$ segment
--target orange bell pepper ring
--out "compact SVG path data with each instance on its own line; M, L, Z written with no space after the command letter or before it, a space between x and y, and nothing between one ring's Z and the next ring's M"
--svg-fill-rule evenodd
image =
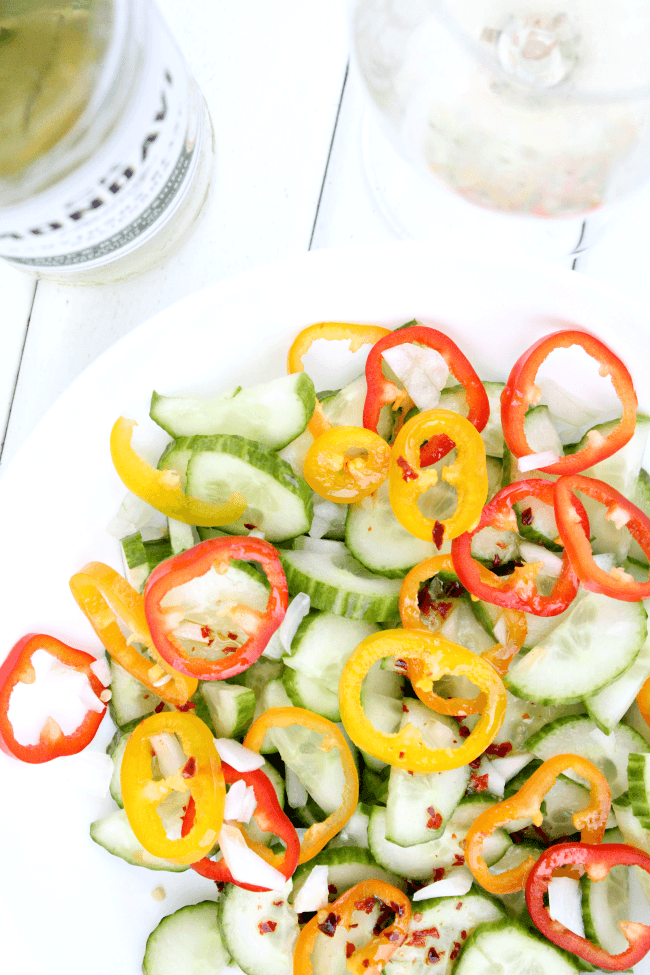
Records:
M136 453L131 444L132 433L135 421L121 417L114 424L110 439L111 458L117 473L128 490L168 517L184 523L202 527L212 527L229 524L237 520L246 511L246 500L237 492L233 492L229 500L222 504L214 504L186 495L182 488L180 477L176 471L155 469Z
M489 663L465 648L454 644L437 634L415 629L384 630L371 635L357 646L344 666L339 685L340 714L346 731L357 746L382 761L399 768L418 773L426 773L462 767L481 755L496 736L504 720L506 709L506 693L500 677ZM366 716L361 703L361 690L364 678L376 661L392 656L422 663L425 672L417 683L430 692L432 683L447 674L465 676L483 692L485 703L479 722L459 747L432 748L426 745L419 730L409 723L397 733L384 733L377 730Z
M167 703L173 705L184 705L195 692L198 686L197 680L177 672L164 661L153 644L145 614L143 596L110 566L92 561L70 579L70 588L77 603L110 656L142 684ZM127 640L118 623L118 616L131 631ZM134 643L144 645L152 660L140 652Z
M590 761L578 755L567 754L555 756L542 764L515 795L486 809L475 821L468 832L465 843L465 860L475 878L488 892L499 895L515 892L524 889L529 874L537 860L531 855L518 866L499 874L491 874L482 855L484 840L500 827L517 820L531 818L534 825L541 826L543 821L541 807L544 797L551 789L559 775L569 768L589 782L591 787L590 800L587 806L573 815L572 820L576 830L581 832L581 843L598 844L602 842L611 805L610 789L604 776Z
M290 348L287 362L288 374L304 371L303 359L315 341L320 339L349 341L349 348L352 354L366 344L373 345L382 337L390 333L389 329L379 326L348 323L324 322L308 326L299 333ZM324 414L320 402L316 398L316 406L308 427L315 439L333 427Z
M302 929L294 948L293 975L313 975L311 956L320 932L332 938L341 924L349 931L353 926L353 917L356 910L371 913L377 901L395 914L393 922L365 945L354 950L346 959L346 968L354 975L378 975L395 952L406 939L411 918L411 903L403 892L386 882L374 879L361 882L352 887L331 904L319 910Z
M374 493L388 476L391 452L390 446L378 434L361 427L344 426L333 428L320 435L309 448L304 463L304 478L313 490L322 497L335 503L346 504L358 502Z
M332 748L338 749L343 769L345 781L341 804L337 810L321 823L313 824L307 831L302 840L298 865L309 861L339 832L352 816L358 803L359 787L358 773L350 748L338 727L327 719L303 708L291 707L268 709L252 724L243 742L245 747L259 753L268 731L274 728L285 728L298 724L323 736L320 749L328 753Z

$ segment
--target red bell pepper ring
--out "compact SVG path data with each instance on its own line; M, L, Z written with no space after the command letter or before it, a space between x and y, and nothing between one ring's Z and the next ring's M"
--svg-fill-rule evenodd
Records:
M366 362L367 393L364 405L363 426L376 432L381 409L384 405L392 403L395 410L404 398L404 391L399 389L394 383L384 377L382 369L382 354L386 349L407 343L418 343L439 352L445 360L450 371L466 391L468 410L467 420L480 432L486 426L490 413L489 401L483 384L469 361L451 339L440 331L426 326L416 325L394 331L380 339L371 349ZM421 466L429 466L444 457L454 445L444 434L431 439L421 450Z
M260 770L241 772L222 762L222 769L226 784L231 785L241 779L254 789L257 805L253 816L261 831L271 832L282 840L286 847L282 855L273 853L262 844L248 838L244 826L242 832L248 845L253 850L288 879L292 876L297 866L300 850L300 840L294 827L279 805L276 793L268 777ZM224 858L214 862L207 857L192 864L192 869L204 877L218 883L232 883L247 890L255 892L267 891L268 888L257 886L234 880ZM184 818L189 821L193 814L191 798Z
M555 516L560 536L573 567L582 585L590 591L625 601L639 601L650 597L650 580L646 582L636 581L621 568L615 567L608 572L597 565L593 558L588 530L577 517L577 507L580 503L575 495L575 491L580 491L596 501L607 506L606 519L610 520L618 527L626 527L641 547L650 561L650 519L630 501L605 482L577 474L560 477L555 484Z
M101 711L89 710L77 728L71 734L64 734L54 719L48 717L41 731L39 743L35 745L24 745L16 740L8 712L12 693L18 683L33 684L35 674L31 659L36 650L42 649L67 667L84 674L87 678L95 695L99 697L105 688L89 667L96 660L91 654L70 647L53 637L43 634L28 634L18 641L0 667L0 750L27 763L43 763L62 756L75 754L81 751L93 740L106 711L105 704Z
M267 541L257 538L229 536L207 540L159 564L149 576L144 593L145 613L155 648L163 659L180 673L203 680L219 680L237 675L253 664L259 657L284 617L288 603L288 593L286 579L276 551ZM265 611L261 613L251 607L239 605L232 607L230 614L236 625L248 637L240 647L233 639L230 656L219 659L210 659L188 655L174 633L178 620L176 607L162 607L163 599L176 588L206 573L213 567L220 573L226 573L232 559L259 562L272 586Z
M543 898L555 870L570 864L584 867L590 878L596 882L604 879L612 867L619 865L638 866L650 874L650 857L634 847L622 844L601 844L595 845L573 842L554 845L545 850L532 868L527 881L525 894L527 907L534 924L545 937L558 946L571 952L599 969L622 971L632 967L644 957L650 949L650 926L639 923L626 921L620 922L619 926L630 947L618 955L611 955L606 951L567 929L563 924L552 919L543 903Z
M473 595L492 604L545 617L557 615L568 607L577 593L579 582L567 552L563 552L561 572L550 594L544 597L536 590L535 579L540 567L535 563L515 568L510 576L497 576L471 556L472 537L488 525L502 531L511 530L517 531L517 521L513 506L517 501L533 496L550 506L554 504L554 482L535 478L512 483L498 493L484 508L477 528L452 540L452 558L455 570L462 585ZM583 532L589 537L589 522L583 506L576 500L576 516Z
M580 345L586 353L600 364L599 374L604 377L609 375L616 393L623 407L623 415L618 425L605 437L593 430L585 447L573 454L561 457L558 461L539 469L547 473L561 475L578 473L614 454L626 444L634 434L638 401L630 373L618 357L602 342L588 333L576 330L554 332L538 340L515 363L501 396L501 417L505 442L514 456L520 458L535 453L528 443L524 427L525 416L529 407L539 402L541 390L534 382L540 367L553 350Z

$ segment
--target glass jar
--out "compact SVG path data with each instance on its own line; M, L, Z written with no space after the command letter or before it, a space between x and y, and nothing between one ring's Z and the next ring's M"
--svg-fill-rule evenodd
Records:
M27 83L6 85L0 99L0 141L15 145L13 153L0 152L0 256L22 270L67 283L99 283L135 274L158 262L179 245L194 224L208 196L214 158L214 139L207 106L153 1L144 0L8 0L0 15L0 80L26 52L33 52Z

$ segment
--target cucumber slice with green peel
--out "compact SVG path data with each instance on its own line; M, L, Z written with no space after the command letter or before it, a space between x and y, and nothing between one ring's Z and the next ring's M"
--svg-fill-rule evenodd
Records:
M594 695L587 697L584 702L588 713L597 723L600 728L607 733L613 730L621 720L635 700L642 686L650 676L650 639L647 639L632 665L619 677ZM649 607L649 601L643 601L647 611Z
M530 496L515 503L514 508L518 525L518 533L526 540L543 546L552 551L561 553L564 549L559 539L559 531L555 520L554 509L536 497Z
M530 856L538 858L545 848L542 843L526 839L509 848L501 859L493 866L491 873L497 875L508 871L517 867ZM524 920L527 915L527 909L524 889L509 894L498 895L498 899L503 905L508 915Z
M272 681L277 696L281 687L281 678L284 666L282 661L260 657L257 661L242 673L242 685L253 690L259 705L266 689ZM291 706L286 704L266 704L265 710L271 707ZM286 694L282 692L281 698L286 702ZM259 716L258 710L256 706L255 718Z
M501 485L503 473L503 465L502 460L490 456L486 456L486 468L488 479L488 492L487 501L490 501L494 496L501 489Z
M466 829L457 824L455 814L451 817L441 838L406 848L390 842L386 838L386 809L381 806L375 806L370 813L368 831L368 837L370 852L378 863L386 869L407 879L422 881L431 881L435 870L441 867L446 869L458 862L458 858L464 855L462 843L466 836L469 824ZM505 830L496 830L484 843L484 857L489 866L501 858L512 842Z
M454 975L519 975L530 972L536 975L570 975L582 969L582 963L577 957L553 945L533 928L513 918L508 918L480 924L469 937L462 948L454 970Z
M372 622L381 622L399 619L398 599L401 585L399 580L388 579L371 573L356 560L342 543L331 543L337 547L329 552L319 552L282 550L278 553L286 575L289 591L292 595L303 592L310 596L312 607L353 619L361 619Z
M515 531L499 531L489 526L473 535L471 553L474 558L486 563L493 564L498 557L497 565L507 563L519 557L519 537Z
M187 468L194 445L194 438L188 437L179 437L167 445L160 458L157 466L159 470L174 470L179 474L183 488L185 491Z
M233 434L257 441L276 450L281 449L301 434L312 416L315 404L315 392L313 382L306 372L301 372L281 377L247 389L237 388L216 398L201 400L191 398L162 396L153 391L149 416L174 438L201 435Z
M370 807L377 805L385 806L387 800L388 782L390 766L384 765L384 767L378 771L369 766L366 761L366 755L362 752L364 763L361 775L360 788L360 795L363 802Z
M137 592L142 593L150 571L146 553L141 533L137 532L121 539L120 544L125 577Z
M195 527L168 517L168 524L169 540L173 556L179 554L193 547L201 540L198 531Z
M351 817L342 829L327 845L327 849L333 849L341 847L356 847L368 850L368 838L367 834L370 808L364 803L360 801Z
M121 771L122 761L124 754L131 732L123 733L118 730L107 748L107 754L110 756L113 763L113 772L109 788L110 793L115 802L120 808L124 808L121 785Z
M627 765L630 752L647 753L650 748L638 733L621 722L606 740L594 720L584 714L559 718L542 727L526 741L525 746L534 756L544 761L558 754L574 754L582 756L591 762L603 773L609 783L612 799L616 799L628 789Z
M367 637L378 631L378 627L372 623L348 618L312 609L300 623L291 645L291 654L282 658L287 667L300 672L305 676L321 680L332 689L337 688L342 669L353 650Z
M582 911L586 939L595 945L604 948L609 954L616 955L627 949L628 943L619 927L619 922L629 920L629 869L623 866L614 866L602 881L594 881L585 873L581 878ZM618 829L607 830L602 843L621 843L625 840Z
M632 500L635 505L645 514L650 517L650 474L643 468L639 471L639 475ZM632 538L628 552L628 556L644 566L648 567L648 559L638 543L636 539Z
M625 794L613 802L613 808L618 826L623 836L624 842L639 849L650 856L650 830L645 829L634 814L629 796ZM633 871L642 888L646 900L650 903L650 877L645 870L634 867Z
M403 879L379 866L373 858L369 850L354 846L343 846L323 850L309 861L299 866L293 876L293 889L288 901L293 904L296 896L314 867L324 865L328 866L328 882L330 903L335 900L348 889L363 881L377 879L390 884L401 890L406 890L406 885Z
M334 426L363 426L363 412L367 391L366 377L362 374L346 386L324 403L323 409L326 416ZM389 441L393 427L393 418L390 406L382 408L377 428L379 435Z
M487 457L503 458L504 440L501 424L501 394L504 388L504 384L484 381L483 385L488 397L490 412L488 421L481 433ZM441 393L439 408L448 409L466 417L468 412L466 393L462 386L452 386L444 389Z
M157 539L144 540L143 544L147 558L150 572L159 564L172 556L173 553L169 538L165 536Z
M246 975L293 975L293 951L299 932L298 917L289 904L287 898L290 888L289 883L284 890L255 893L234 885L227 885L219 902L219 926L224 944L234 961Z
M559 624L530 652L512 666L504 679L505 686L516 696L544 704L557 704L568 703L594 694L619 676L633 664L647 638L647 613L642 603L625 602L590 592L580 601L571 614ZM612 645L616 645L616 653L612 653Z
M142 966L144 975L201 975L219 975L231 959L223 944L218 925L218 904L214 901L205 901L186 906L163 918L148 938Z
M454 960L457 955L456 944L462 945L467 937L480 924L498 920L504 916L504 910L498 901L474 885L468 893L462 896L438 898L415 902L406 940L397 950L384 968L385 975L429 975L433 972L437 975L450 975L454 967Z
M257 702L254 714L254 721L264 712L273 708L292 707L292 702L287 694L281 679L282 669L279 677L271 678L266 682L260 685L256 693ZM267 732L260 750L260 754L275 754L278 750L271 734Z
M294 706L307 709L336 723L341 720L339 708L338 693L332 691L326 683L305 675L298 671L285 667L281 678L286 692Z
M644 829L650 829L650 755L631 752L628 757L628 766L629 796L634 814Z
M564 453L564 448L553 423L550 412L547 406L541 405L529 409L525 415L524 428L532 453L541 453L549 451L561 457ZM553 480L552 476L536 469L528 472L519 472L518 460L509 449L508 445L504 445L502 476L502 488L518 480L538 478Z
M93 822L90 827L90 835L93 841L113 855L118 857L135 866L144 867L151 870L181 872L189 869L189 865L178 865L152 855L144 849L135 836L123 808L117 810Z
M322 750L323 735L301 725L293 725L286 728L274 727L266 735L277 748L286 767L294 773L319 807L328 815L334 812L341 804L345 785L345 776L339 752L335 746L328 751Z
M405 770L393 767L390 772L386 810L386 837L389 842L406 847L412 847L440 837L448 821L464 794L470 779L469 765L446 771L411 775ZM433 748L446 747L459 739L457 723L441 715L435 715L421 702L410 699L402 704L401 729L409 724L418 729L424 741Z
M229 684L224 681L202 682L199 687L199 692L202 696L209 711L216 738L240 738L245 734L252 722L256 704L255 694L252 689L239 685Z
M161 702L161 698L142 684L114 660L108 659L111 676L109 710L114 723L120 727L154 712L155 708Z
M305 481L295 476L290 466L271 450L256 442L237 436L218 435L213 437L193 437L194 444L187 468L186 491L189 495L211 503L224 503L235 490L243 495L248 505L243 515L235 522L223 527L231 534L247 534L251 526L263 531L268 541L279 542L305 533L310 529L313 507L311 490Z
M351 554L368 570L382 576L397 579L401 578L414 566L436 554L437 550L432 542L427 542L415 537L403 527L394 515L389 499L388 479L372 495L359 503L349 505L345 525L345 542Z

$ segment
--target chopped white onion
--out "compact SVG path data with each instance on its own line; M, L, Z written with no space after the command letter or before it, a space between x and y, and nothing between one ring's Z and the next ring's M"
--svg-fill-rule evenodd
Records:
M31 655L31 663L35 673L35 680L31 683L18 682L14 686L9 699L7 715L13 729L14 738L22 745L38 745L43 727L49 718L56 722L64 735L71 735L81 725L89 710L102 713L106 707L95 694L87 676L83 673L65 665L46 650L39 648Z
M566 877L553 877L548 885L549 907L550 917L562 924L571 931L584 939L585 934L581 902L581 890L579 881Z
M423 411L433 409L438 406L441 392L445 385L449 376L449 369L443 356L436 350L411 343L404 343L382 351L382 357L403 385L416 406Z
M296 774L287 766L285 770L286 791L287 801L292 808L297 808L305 806L308 799L308 795L304 786Z
M308 535L314 539L321 539L331 528L336 522L340 515L340 506L330 501L325 500L314 503L312 523Z
M90 669L95 675L100 682L105 687L109 686L111 682L111 675L108 663L105 657L101 657L90 664Z
M317 911L321 908L327 906L329 898L328 881L328 865L322 865L314 866L295 898L293 906L296 913Z
M526 473L532 470L544 468L559 461L559 456L555 453L551 451L543 451L545 452L535 453L518 458L518 470L522 473Z
M165 674L160 678L153 682L153 687L160 687L166 684L172 679L170 674Z
M129 491L124 497L118 511L115 516L107 525L107 531L116 538L120 539L139 531L160 514L153 507Z
M237 741L227 738L214 738L214 743L217 751L221 759L237 771L242 772L254 771L260 768L264 765L265 761L264 757L257 753L245 747Z
M163 733L152 735L149 740L158 760L160 770L164 778L168 778L184 767L187 761L187 757L175 735L168 733Z
M526 766L532 760L533 756L530 752L513 752L501 758L497 757L490 760L493 767L507 782Z
M249 532L248 537L253 538L265 539L266 537L264 532L259 529L251 529Z
M111 757L104 753L85 750L74 755L66 756L56 759L50 764L55 765L62 779L78 791L101 798L107 798L114 767Z
M254 790L251 786L247 786L243 780L237 780L230 788L226 796L224 812L224 819L228 821L235 821L248 824L257 806L257 802Z
M274 868L248 847L240 830L236 827L224 824L221 829L218 838L219 845L225 861L235 881L274 890L281 890L285 888L287 881L285 876Z
M527 563L543 563L543 570L544 574L557 577L561 573L563 564L561 558L556 554L547 550L543 547L530 542L521 541L519 546L520 554Z
M444 878L416 891L413 896L414 902L434 897L457 896L463 896L470 891L473 881L473 876L466 866L449 869Z
M589 734L590 737L600 745L606 755L610 758L614 757L616 749L616 738L614 734L607 735L600 728L594 728Z
M291 653L291 645L300 624L310 609L310 596L304 593L298 593L291 602L278 629L272 636L262 654L271 659L280 659L284 652Z

